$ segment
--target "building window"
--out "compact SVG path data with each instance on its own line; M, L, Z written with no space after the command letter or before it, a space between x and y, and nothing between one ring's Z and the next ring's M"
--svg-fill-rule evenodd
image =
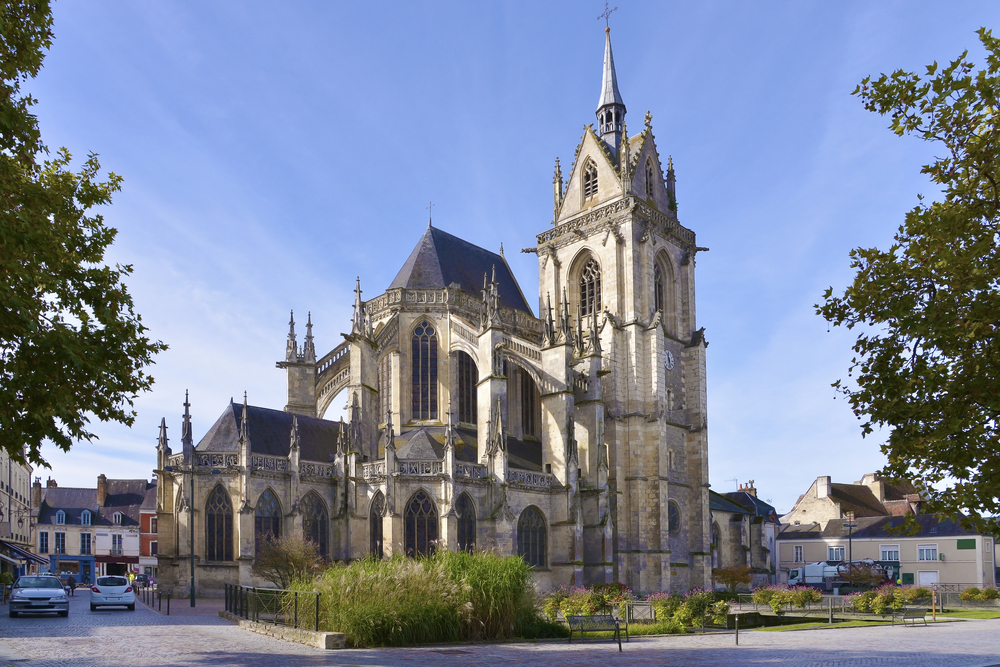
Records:
M899 545L882 545L880 548L880 560L887 561L899 561Z
M721 550L721 530L718 523L713 523L712 530L712 542L711 546L712 552L712 565L713 569L721 567L720 548Z
M111 537L111 555L123 555L123 535L119 534L112 534Z
M984 540L985 546L985 551L987 552L991 552L992 546L992 541L988 539Z
M545 518L540 511L534 507L528 507L520 515L517 526L517 544L518 554L530 565L536 567L546 567L546 559L547 530Z
M412 407L413 419L437 419L438 415L437 398L437 339L434 330L426 320L415 329L412 339Z
M460 551L465 551L470 552L474 551L476 542L476 522L475 507L473 501L466 493L462 493L459 497L456 504L456 513L458 517L458 547Z
M645 190L647 199L652 199L654 195L654 186L655 172L651 160L647 159L645 166Z
M55 532L54 549L54 554L66 554L66 534L62 532Z
M594 198L598 192L598 174L596 165L592 160L588 160L585 165L584 169L583 190L585 201Z
M938 554L937 545L919 545L917 549L918 551L918 561L938 561Z
M150 555L153 556L157 556L158 554L158 542L156 541L151 541L150 544Z
M55 516L55 522L57 525L61 525L65 524L65 520L66 516L65 512L63 510L59 510Z
M49 533L44 531L39 533L39 554L45 554L49 553Z
M122 525L124 520L124 516L122 512L115 512L113 515L113 523L116 525Z
M655 311L663 313L664 309L664 294L663 273L659 263L654 263L653 275L654 293L654 305Z
M207 541L206 560L211 561L233 561L233 509L229 496L221 486L216 486L210 495L206 507L206 521Z
M842 546L832 546L828 548L828 560L833 561L844 561L846 548Z
M381 492L377 492L371 502L369 517L370 537L370 552L376 559L380 559L384 557L383 539L383 518L386 513L386 504L384 496Z
M539 436L539 423L540 399L538 391L533 378L523 369L519 369L521 380L520 386L521 394L521 417L523 433L526 435L535 436Z
M92 550L92 535L89 533L80 533L80 555L90 555Z
M150 527L149 532L154 534L158 532L158 518L154 516L150 520Z
M310 492L305 496L300 505L302 516L302 528L303 536L317 546L318 553L324 561L328 559L327 536L327 529L329 518L325 505L315 492Z
M255 546L258 551L263 542L271 538L280 538L281 510L278 500L270 489L266 489L258 500L255 512Z
M434 503L426 493L421 490L414 495L408 504L404 516L404 531L405 551L406 555L412 557L429 555L433 553L438 536L438 519Z
M675 465L674 452L672 449L668 449L668 470L675 470Z
M85 525L89 526L92 522L91 516L91 512L88 510L84 510L81 514L81 525Z
M388 411L391 405L391 355L387 354L379 361L377 372L377 412L379 423L388 423Z
M804 549L802 545L795 545L793 549L794 551L794 555L793 562L798 563L804 562Z
M673 500L668 501L668 528L670 535L674 536L678 534L681 528L681 522L680 509L678 503Z
M477 424L477 392L478 370L471 356L461 351L457 353L458 359L458 384L459 422Z
M590 259L585 265L580 278L580 303L582 316L587 316L600 311L601 307L601 274L599 266L595 259Z

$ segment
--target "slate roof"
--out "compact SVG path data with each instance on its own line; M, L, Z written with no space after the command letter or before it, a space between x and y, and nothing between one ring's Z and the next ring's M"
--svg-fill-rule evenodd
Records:
M484 274L491 277L495 267L501 306L534 314L503 256L489 251L429 225L389 288L428 289L442 289L454 283L466 293L477 296L481 294Z
M113 525L132 526L139 526L139 513L151 490L155 508L155 483L151 483L146 480L123 480L107 479L107 497L104 506L97 505L97 488L50 487L42 489L43 497L38 516L38 524L55 525L55 516L60 509L66 513L65 525L81 525L80 517L85 509L92 513L90 526L109 526ZM118 511L124 515L121 524L115 524L114 516Z
M438 460L443 458L446 427L425 426L393 436L398 460ZM542 471L542 455L540 442L521 440L508 436L507 440L509 466L523 470ZM469 463L478 463L477 431L456 428L455 457L457 461ZM379 456L384 456L385 436L384 432L380 435Z
M851 484L831 483L829 496L836 502L840 503L842 513L853 511L857 518L880 516L885 516L888 512L871 490L866 486Z
M743 514L751 514L748 510L738 505L719 493L709 490L710 510L715 511Z
M848 537L848 529L844 527L846 520L830 520L822 530L816 524L786 525L778 535L778 539L792 540ZM897 537L910 537L904 534L895 536L888 533L889 529L903 526L907 517L898 516L862 517L854 521L855 526L851 532L854 538L891 539ZM930 515L918 515L914 517L921 530L912 537L953 537L979 534L972 530L967 530L945 515L934 514Z
M293 414L282 411L247 405L248 434L250 439L252 453L273 456L287 457L290 449ZM302 460L326 462L336 451L341 432L341 423L299 415L297 416L300 445L300 456ZM200 452L238 452L243 409L243 404L235 404L233 400L197 445L196 450Z
M739 491L723 494L726 498L746 509L752 515L758 517L777 523L778 518L774 507L751 494L745 491Z

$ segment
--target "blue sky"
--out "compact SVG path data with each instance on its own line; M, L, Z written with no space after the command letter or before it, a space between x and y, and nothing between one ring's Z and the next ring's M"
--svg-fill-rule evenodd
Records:
M56 38L40 76L25 87L35 96L43 137L51 148L66 146L81 160L90 150L126 181L104 216L120 232L108 260L134 265L128 284L151 335L171 345L154 366L155 389L139 398L134 428L98 423L99 441L65 453L43 449L59 486L93 486L98 476L150 477L158 422L165 415L176 445L185 388L190 390L196 438L204 434L234 396L277 409L284 405L284 376L273 363L283 357L288 311L312 312L319 354L327 352L348 328L354 277L360 275L366 299L383 292L426 227L428 201L434 201L434 225L495 251L501 243L529 301L537 295L537 258L515 252L551 225L553 160L569 165L584 125L595 121L603 53L603 2L144 2L63 0L54 4ZM698 319L708 339L709 448L712 486L722 492L753 478L761 496L786 512L819 474L847 483L882 465L878 438L861 439L859 424L829 384L846 374L852 339L813 314L825 287L842 288L850 279L848 252L854 246L885 245L918 195L935 193L919 171L935 148L914 138L897 138L850 93L864 76L954 59L966 48L981 63L977 27L1000 27L1000 4L985 2L620 2L610 22L619 82L633 133L649 108L659 149L675 161L680 220L712 251L698 255Z

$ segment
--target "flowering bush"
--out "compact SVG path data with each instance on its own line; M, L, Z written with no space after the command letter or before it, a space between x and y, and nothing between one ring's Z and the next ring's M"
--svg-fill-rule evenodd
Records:
M897 611L902 609L908 602L912 594L892 584L886 584L876 589L850 594L844 598L845 604L858 612L883 615L888 611Z

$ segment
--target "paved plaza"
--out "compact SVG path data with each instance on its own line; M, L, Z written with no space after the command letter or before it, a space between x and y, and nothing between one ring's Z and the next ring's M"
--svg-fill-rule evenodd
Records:
M926 627L883 627L781 632L741 632L739 648L731 634L689 635L631 640L620 654L610 641L550 642L483 645L440 646L420 648L325 651L249 633L214 616L190 614L185 600L175 601L170 618L139 604L134 612L112 610L89 612L89 592L81 590L72 600L69 618L44 616L10 619L5 613L0 619L0 667L39 667L71 665L77 667L241 666L254 667L353 665L368 667L387 665L482 666L540 664L550 667L565 665L603 667L613 664L671 666L805 666L1000 667L1000 620L955 622ZM216 601L204 601L198 612L219 608Z

